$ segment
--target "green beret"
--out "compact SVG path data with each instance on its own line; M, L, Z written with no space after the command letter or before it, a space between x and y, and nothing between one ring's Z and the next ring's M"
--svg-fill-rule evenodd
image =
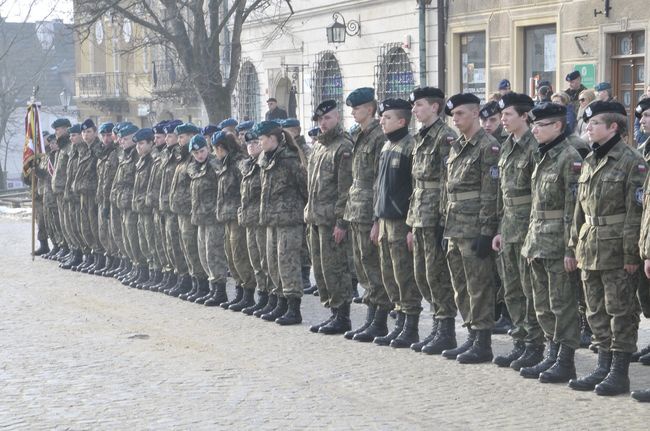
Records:
M602 91L607 90L612 88L610 83L608 82L602 82L600 83L599 83L594 87L595 91Z
M67 129L69 135L70 134L77 134L81 133L82 129L80 124L75 124L73 125Z
M68 128L72 126L72 125L69 119L65 118L57 118L51 125L51 127L55 129L60 127L64 127Z
M197 134L192 137L192 138L189 143L189 149L192 151L199 150L205 147L207 147L207 141L203 135L201 134Z
M300 127L301 125L299 120L295 118L289 118L284 120L280 120L282 128Z
M131 135L137 132L138 131L138 127L131 123L126 123L126 124L118 129L118 136L121 138Z
M280 123L276 121L271 120L269 121L263 121L256 124L252 131L258 136L264 135L268 135L274 130L282 127Z
M192 123L184 123L179 125L175 128L174 133L178 135L183 134L199 134L201 130L195 125Z
M133 134L132 140L137 143L137 142L142 141L153 141L154 139L154 133L153 129L149 128L143 128L138 130L137 131L134 135Z
M100 125L98 130L100 134L111 133L112 133L113 128L115 127L113 123L109 122L105 122Z
M363 87L353 90L348 96L346 100L346 105L352 107L356 107L370 102L375 99L375 92L374 88L367 87Z

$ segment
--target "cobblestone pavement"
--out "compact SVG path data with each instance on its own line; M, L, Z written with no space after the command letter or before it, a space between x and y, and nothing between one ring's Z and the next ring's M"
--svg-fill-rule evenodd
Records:
M519 377L516 372L490 364L462 365L445 359L309 333L307 326L327 316L315 297L304 298L304 324L286 328L235 312L199 306L160 294L127 288L114 280L59 270L54 262L28 258L29 223L0 218L0 266L3 283L0 294L0 429L199 429L352 429L367 430L452 428L457 429L648 429L650 407L625 396L603 398L591 393L577 393L562 385L546 385ZM650 387L650 368L635 364L631 367L632 389ZM582 349L576 354L579 375L593 368L596 356ZM496 336L494 342L497 354L510 349L506 336ZM650 342L650 323L643 320L640 343ZM364 307L355 304L352 315L354 324L363 321ZM427 315L420 327L425 334L431 321Z

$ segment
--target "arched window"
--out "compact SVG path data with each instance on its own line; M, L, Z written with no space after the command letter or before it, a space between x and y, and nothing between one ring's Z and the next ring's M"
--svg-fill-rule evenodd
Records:
M377 64L375 68L375 87L377 91L377 99L380 101L390 98L399 98L407 100L415 84L413 73L408 55L403 49L399 43L393 43L391 44L386 44L381 48L381 52L377 59Z
M238 98L238 109L239 121L249 120L258 121L259 119L260 104L259 83L256 68L250 61L245 61L240 70Z
M337 101L340 114L343 115L343 85L341 71L337 60L333 52L329 51L325 51L317 54L312 73L312 111L323 101L332 99Z

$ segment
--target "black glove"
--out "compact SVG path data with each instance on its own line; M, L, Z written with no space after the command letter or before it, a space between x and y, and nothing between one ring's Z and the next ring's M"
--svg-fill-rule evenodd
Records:
M105 207L105 208L102 209L102 216L103 218L108 220L110 217L110 208Z
M471 250L475 252L477 257L483 259L489 256L492 249L492 236L480 235L478 238L474 239L471 246Z

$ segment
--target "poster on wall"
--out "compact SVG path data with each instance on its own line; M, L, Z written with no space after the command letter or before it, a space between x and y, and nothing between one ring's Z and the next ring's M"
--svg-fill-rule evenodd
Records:
M550 34L544 34L544 72L551 72L556 70L556 53L557 55L556 46L556 33Z

